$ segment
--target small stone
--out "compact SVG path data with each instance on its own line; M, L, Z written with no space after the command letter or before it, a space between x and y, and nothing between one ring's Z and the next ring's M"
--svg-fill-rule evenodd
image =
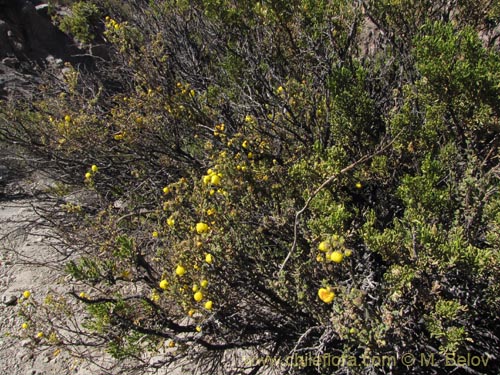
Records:
M17 296L13 294L4 294L2 297L2 303L7 306L13 306L17 304Z
M2 62L5 65L14 68L18 67L20 63L18 59L15 57L7 57L3 59Z

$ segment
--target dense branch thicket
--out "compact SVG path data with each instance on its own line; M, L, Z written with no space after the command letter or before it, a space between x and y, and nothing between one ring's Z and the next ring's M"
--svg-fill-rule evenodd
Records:
M68 296L48 296L44 302L25 301L31 336L44 331L39 345L103 347L116 358L127 359L133 368L156 369L187 360L200 373L268 374L273 373L328 374L472 373L495 374L500 363L500 262L499 126L500 92L500 56L497 45L500 4L496 1L310 1L121 1L93 1L92 16L64 21L67 29L94 31L79 38L110 45L109 61L96 60L97 69L88 73L68 64L61 79L47 77L37 99L27 105L5 101L0 126L2 140L19 144L48 161L62 186L52 193L58 207L47 214L69 256L66 269L74 281L70 293L86 311L83 323L73 322ZM69 202L64 195L81 188L94 192L91 201ZM460 363L461 356L480 360ZM77 23L98 22L86 28ZM329 355L338 362L325 363Z

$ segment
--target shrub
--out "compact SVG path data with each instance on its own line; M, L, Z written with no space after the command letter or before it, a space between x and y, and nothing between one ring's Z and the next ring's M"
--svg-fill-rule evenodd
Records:
M396 10L403 2L367 2L364 8L350 1L234 2L208 1L136 3L105 19L105 37L117 51L109 62L99 62L100 70L91 73L68 68L60 92L41 91L42 98L26 108L12 106L3 110L10 123L0 129L6 139L22 143L36 154L51 159L62 180L74 189L84 186L95 193L94 201L86 205L64 204L49 215L65 248L74 251L65 268L78 287L71 294L86 308L86 323L59 329L42 318L31 320L58 336L60 344L101 345L117 359L129 359L136 368L150 369L189 359L200 373L324 373L401 373L409 370L403 354L432 359L437 373L461 368L449 358L471 355L485 359L472 370L494 374L498 365L499 279L498 108L499 52L482 44L476 22L450 11L446 22L443 7L429 13L430 2L413 2L417 17L403 36ZM360 47L367 16L384 30L374 54L366 55ZM324 366L303 358L323 358L327 354L345 359L340 365ZM409 366L416 372L429 372L429 363L417 360ZM80 333L77 337L54 333L65 329ZM377 359L395 359L384 367ZM162 358L153 365L149 360L157 355Z
M100 12L97 6L91 2L83 1L72 3L70 14L63 17L62 18L59 23L59 27L62 31L75 37L80 43L90 43L94 40L96 31L99 27L100 16Z

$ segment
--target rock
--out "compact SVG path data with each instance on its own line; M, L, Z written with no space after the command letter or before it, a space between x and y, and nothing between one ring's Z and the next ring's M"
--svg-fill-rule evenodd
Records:
M49 4L45 3L46 4L40 4L35 6L36 12L45 16L48 15Z
M28 351L24 346L23 349L18 350L16 353L16 358L17 358L24 361L25 360L27 359Z
M54 56L50 55L48 55L45 59L48 65L55 68L59 68L63 66L63 60L59 58L55 58Z
M99 198L98 194L93 191L87 190L78 190L67 195L62 199L66 202L74 205L78 205L84 207L88 207L90 208L95 206L95 203Z
M15 57L7 57L3 59L2 60L2 64L3 64L9 67L15 68L19 67L20 63L20 61Z
M126 207L127 206L127 202L122 199L119 199L113 202L113 207L117 209L121 209Z
M39 78L21 73L4 63L0 63L0 96L8 96L14 93L18 93L28 98L29 98L33 95L31 94L33 85L37 84L41 81Z
M17 304L17 301L18 299L16 295L11 293L7 293L2 296L2 303L7 306L13 306Z

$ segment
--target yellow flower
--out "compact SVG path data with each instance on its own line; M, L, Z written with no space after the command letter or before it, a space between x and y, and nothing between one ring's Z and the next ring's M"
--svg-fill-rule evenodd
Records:
M157 231L153 231L152 233L152 237L157 238L159 237L159 233Z
M209 300L210 301L207 301L204 305L205 309L210 310L211 310L213 306L213 302Z
M211 254L207 253L205 256L205 259L206 263L211 264L213 262L213 258Z
M172 339L170 342L169 340L168 346L171 348L175 347L176 344L175 343Z
M163 189L163 193L166 194L168 194L170 192L170 188L168 187L164 187Z
M87 172L85 175L85 179L89 180L89 178L90 180L92 176L90 172Z
M242 144L242 147L246 149L247 147L248 149L248 141L244 140Z
M209 192L210 195L214 195L215 194L215 190L213 189L212 188Z
M342 262L343 258L343 254L339 251L333 251L330 256L330 260L336 263L338 263Z
M219 176L214 174L214 175L211 176L211 180L210 181L212 185L220 185L220 178Z
M196 326L196 330L197 332L201 332L202 330L201 326Z
M43 332L38 332L36 336L38 338L42 338L44 336Z
M209 175L205 175L202 180L203 182L203 184L208 185L211 181L211 176Z
M96 165L92 165L91 167L91 171L95 173L98 171L98 167Z
M183 276L184 275L186 271L184 267L182 265L178 265L175 272L176 272L176 275L181 276Z
M362 188L362 184L359 182L358 181L355 185L355 186L357 189L361 189Z
M208 285L208 281L205 279L203 279L200 283L200 284L202 288L206 288Z
M344 256L348 257L352 255L352 251L350 249L346 249L344 252Z
M192 291L195 292L199 291L199 286L196 284L194 284L192 288Z
M318 245L318 249L323 252L327 252L331 247L330 243L327 241L323 241Z
M87 296L85 292L81 292L79 295L80 298L87 298Z
M253 119L251 115L246 115L245 118L245 122L252 122Z
M196 310L190 309L188 312L188 316L192 317L194 315L195 311Z
M284 90L282 86L280 86L277 88L277 92L278 94L282 94Z
M167 220L167 225L171 227L173 227L175 224L175 220L171 217L170 216Z
M117 133L119 134L114 135L114 139L118 141L123 139L123 137L124 137L122 133Z
M319 297L323 302L328 304L332 302L335 296L334 292L330 290L330 287L326 288L320 288L318 291L318 295Z
M206 223L200 222L196 224L196 231L199 235L200 234L208 232L208 225Z
M64 118L65 122L69 122L67 123L71 122L71 116L70 115L66 115Z
M200 302L203 298L203 296L202 292L198 291L194 293L193 297L196 302Z
M206 212L208 216L210 216L214 214L216 213L214 212L216 212L214 208L208 208Z
M164 279L162 279L159 284L159 286L162 290L166 290L168 287L168 281Z
M252 152L249 152L247 155L248 159L253 159L254 156Z
M160 299L160 295L154 291L151 296L151 299L152 301L157 303Z
M27 299L28 298L31 296L31 292L29 290L25 290L23 293L23 297Z
M29 324L25 322L24 323L23 322L21 326L23 330L24 328L25 330L29 328Z

